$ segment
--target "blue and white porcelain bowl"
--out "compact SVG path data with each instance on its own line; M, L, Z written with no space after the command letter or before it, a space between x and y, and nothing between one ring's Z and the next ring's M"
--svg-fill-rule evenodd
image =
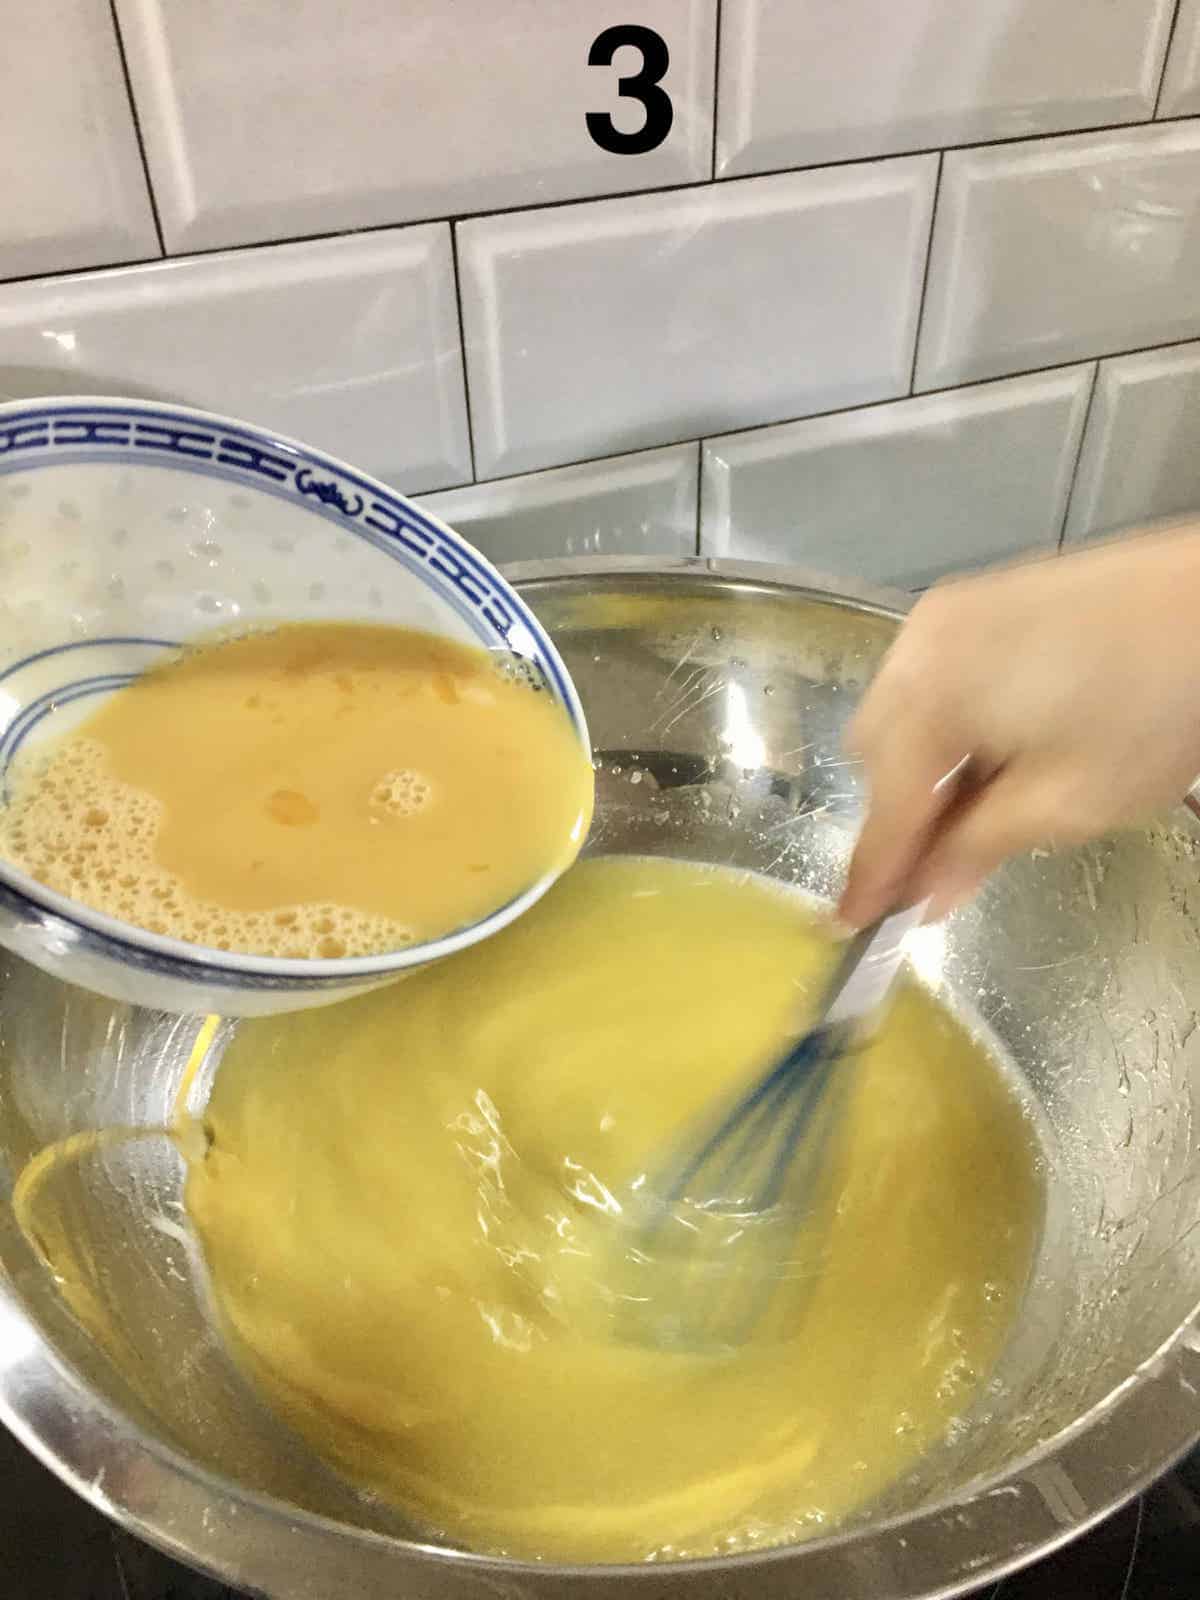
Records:
M453 531L396 492L317 451L243 423L188 409L117 399L58 399L0 404L0 788L18 751L63 732L143 671L213 628L304 620L385 621L521 657L570 716L584 750L589 739L578 697L558 653L526 606L489 563ZM364 958L302 961L233 954L154 935L62 896L0 860L0 944L57 976L114 998L166 1010L246 1016L308 1007L346 998L472 944L514 919L550 886L549 876L486 918L430 943Z

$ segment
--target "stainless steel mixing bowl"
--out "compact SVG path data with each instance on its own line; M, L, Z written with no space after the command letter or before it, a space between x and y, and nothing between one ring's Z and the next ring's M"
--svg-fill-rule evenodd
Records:
M172 1109L200 1024L95 1000L12 961L0 986L0 1160L6 1193L25 1169L20 1191L31 1244L6 1205L0 1223L0 1413L36 1453L96 1505L177 1555L273 1598L321 1600L531 1600L535 1597L889 1600L958 1594L1065 1541L1132 1494L1200 1437L1200 962L1200 827L1183 810L1158 826L1086 849L1023 860L997 877L980 903L920 938L918 966L986 1020L1022 1070L1043 1119L1049 1190L1046 1236L1016 1337L971 1421L858 1522L829 1538L762 1556L706 1563L575 1569L508 1563L422 1544L384 1507L357 1497L272 1419L230 1364L214 1332L180 1202L181 1158L159 1129ZM592 850L660 853L745 865L827 894L836 888L861 800L857 775L839 751L842 725L896 627L896 612L879 599L830 595L778 570L687 561L552 563L518 570L519 587L556 638L580 689L597 745L598 809Z

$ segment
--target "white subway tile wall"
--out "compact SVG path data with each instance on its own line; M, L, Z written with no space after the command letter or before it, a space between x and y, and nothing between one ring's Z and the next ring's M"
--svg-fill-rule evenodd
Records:
M724 176L1152 118L1173 11L1173 0L1133 0L1097 5L1095 0L952 0L840 0L836 7L788 0L735 0L724 7L717 142L717 175Z
M953 570L992 562L1041 546L1052 550L1059 542L1094 374L1094 363L709 440L705 445L700 549L715 556L732 554L807 567L829 574L915 588L925 586Z
M444 222L341 239L294 244L10 285L0 296L0 369L7 398L44 394L119 393L139 398L182 402L243 417L344 456L407 490L438 488L470 479L470 459L448 226Z
M159 255L158 237L108 5L101 0L42 0L42 4L5 7L0 77L0 279L67 270Z
M596 445L613 452L896 395L908 387L937 165L935 156L922 156L765 178L464 222L457 227L465 338L477 466L485 474L570 462Z
M1166 117L1179 117L1200 113L1200 0L1181 0L1159 102L1158 115Z
M190 402L291 432L423 496L499 561L567 554L691 551L763 558L886 583L923 584L942 573L1200 506L1200 0L855 0L801 5L792 0L500 0L429 7L412 0L204 0L48 0L8 18L0 81L0 396L116 392Z
M423 505L459 531L496 564L566 556L635 555L651 551L681 555L694 553L696 539L699 447L695 442L471 485L422 498Z
M425 0L320 0L205 0L117 0L166 242L171 251L237 244L704 180L710 175L716 0L640 0L637 20L671 42L671 66L663 82L675 110L670 135L656 150L616 161L591 140L583 116L587 109L610 110L617 125L636 130L643 115L636 101L616 96L617 72L588 67L590 42L608 26L627 22L630 8L619 0L521 0L431 5Z
M1200 342L1102 361L1065 531L1071 540L1113 533L1139 520L1164 518L1200 510Z
M945 156L917 369L917 387L921 390L1074 360L1085 356L1180 340L1200 330L1200 121L1110 133L1088 134L954 152Z

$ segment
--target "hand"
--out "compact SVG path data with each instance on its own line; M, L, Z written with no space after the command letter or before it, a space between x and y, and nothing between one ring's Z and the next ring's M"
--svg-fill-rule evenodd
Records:
M840 909L846 921L858 927L886 911L895 897L933 897L932 915L941 915L969 896L1001 861L1034 846L1078 843L1176 804L1200 774L1200 523L1168 533L1131 539L933 589L919 601L888 654L847 734L848 748L864 760L871 801ZM969 758L957 779L938 784Z

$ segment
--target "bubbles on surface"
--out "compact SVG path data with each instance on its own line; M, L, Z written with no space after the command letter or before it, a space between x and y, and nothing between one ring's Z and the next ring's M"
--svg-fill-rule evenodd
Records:
M545 686L540 670L536 663L515 654L499 655L495 660L495 670L501 678L507 681L521 684L535 692L542 691Z
M19 759L11 770L12 801L0 814L0 855L53 890L151 932L214 949L274 958L333 960L378 954L414 944L414 931L390 917L328 902L241 910L196 898L177 876L158 862L155 851L163 808L152 796L113 777L102 744L82 738L69 741L45 756ZM415 810L426 803L431 786L417 773L387 774L403 803ZM297 795L283 805L291 816L304 796Z
M433 799L433 788L429 780L420 773L407 769L387 772L377 781L370 794L371 809L393 817L409 817L425 809Z

